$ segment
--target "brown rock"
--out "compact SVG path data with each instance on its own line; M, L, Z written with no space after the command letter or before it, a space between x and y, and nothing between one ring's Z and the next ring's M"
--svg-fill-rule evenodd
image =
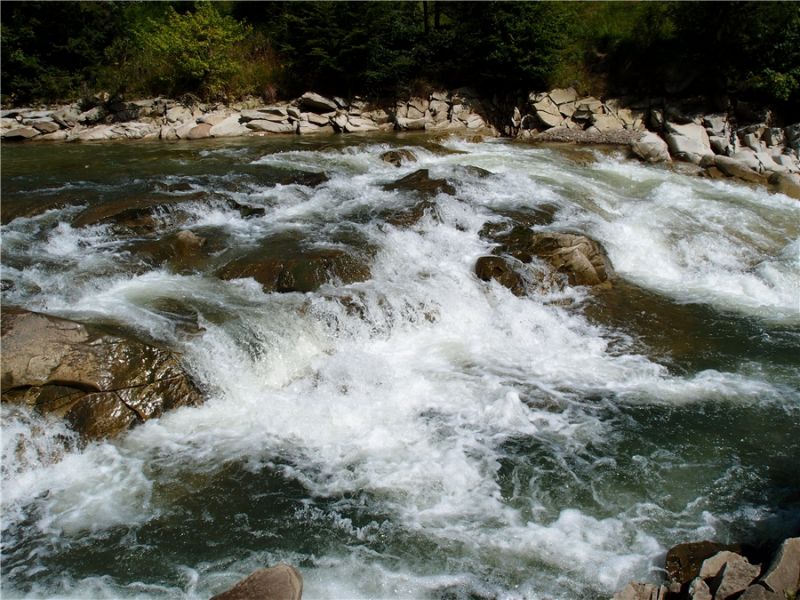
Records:
M226 280L251 277L260 283L266 292L309 292L317 290L320 286L332 279L337 279L346 284L365 280L370 277L370 268L346 252L336 249L319 249L305 252L299 255L277 256L250 255L231 262L220 270L219 277Z
M767 575L762 579L762 583L770 590L779 594L784 593L796 593L800 587L800 538L790 538L784 542L768 570Z
M135 423L159 416L168 409L201 403L200 393L180 366L175 356L169 351L146 344L119 333L112 333L101 328L19 309L4 307L2 318L2 401L7 402L26 403L41 412L64 416L85 440L112 436L127 429Z
M391 150L381 154L381 159L385 162L391 163L397 167L400 167L403 161L412 162L417 162L417 157L411 150L405 149L399 149L397 150Z
M443 179L431 179L428 169L421 169L410 174L392 183L384 185L383 189L389 191L397 190L414 191L420 193L423 197L428 197L443 193L451 195L455 195L455 189L450 183Z
M301 575L294 567L284 564L280 564L270 568L259 569L227 591L213 596L210 600L300 600L302 596L303 583Z
M186 134L185 139L193 140L196 139L202 139L210 137L210 131L213 125L210 123L200 123L194 127Z
M742 548L737 545L726 545L708 541L679 544L668 551L666 558L666 571L670 580L683 584L690 582L699 575L701 566L705 560L724 550L739 552Z
M521 275L513 269L512 265L505 258L498 256L482 256L476 261L475 272L479 279L486 281L495 280L518 296L523 296L526 292L525 287L525 283Z
M599 244L585 236L562 233L539 233L533 235L530 249L534 254L550 263L553 268L566 274L571 285L591 285L610 284L609 277L611 266L603 250Z

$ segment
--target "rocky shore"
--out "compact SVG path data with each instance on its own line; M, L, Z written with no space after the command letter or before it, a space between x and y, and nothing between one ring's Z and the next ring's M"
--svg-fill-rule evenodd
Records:
M533 93L510 109L496 100L486 101L467 87L451 91L438 91L397 101L391 105L369 102L362 98L329 98L310 91L291 101L268 104L257 98L228 105L202 103L190 95L179 100L160 98L126 101L101 95L70 105L38 109L19 108L0 111L0 137L5 141L55 141L78 142L127 139L190 140L239 136L344 134L383 131L421 131L435 133L502 135L533 143L613 144L629 147L631 155L652 163L679 161L691 165L696 174L717 179L732 178L751 183L771 186L772 190L800 199L800 123L781 126L774 112L742 102L713 102L700 98L680 100L582 97L572 88Z

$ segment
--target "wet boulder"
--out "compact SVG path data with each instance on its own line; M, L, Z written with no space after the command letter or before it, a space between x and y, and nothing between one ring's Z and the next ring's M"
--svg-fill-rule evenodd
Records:
M701 566L705 560L723 551L741 552L741 547L737 545L727 545L709 541L701 541L680 544L670 549L666 557L666 571L670 580L683 584L687 584L699 575Z
M441 193L455 195L455 189L449 182L444 179L435 179L431 178L428 169L420 169L392 183L384 185L383 189L389 191L399 190L416 192L425 197L431 197Z
M325 283L335 280L348 284L369 279L371 273L368 265L352 255L340 249L315 249L302 252L271 255L256 253L245 256L228 263L217 274L223 280L239 279L251 277L261 284L265 292L313 292Z
M300 600L302 596L303 584L302 577L295 567L284 564L280 564L273 567L260 569L256 571L229 590L213 596L210 600Z
M526 227L518 226L496 238L499 244L494 254L507 254L524 263L529 263L535 257L548 263L555 271L566 275L570 285L610 286L612 270L610 262L603 249L597 242L583 235L557 232L543 232L537 233Z
M596 242L585 236L565 233L551 232L553 233L539 233L532 236L530 248L533 254L546 261L557 271L566 274L571 285L610 285L611 265L602 247Z
M670 162L671 160L667 143L659 136L656 133L648 132L640 139L631 143L631 151L638 157L644 161L653 163L664 162Z
M173 353L165 349L144 343L126 334L21 309L4 307L2 318L2 401L27 405L42 413L62 417L86 440L100 439L116 435L143 421L161 416L165 411L183 406L200 404L202 396Z
M400 167L403 162L417 162L417 157L411 150L405 149L389 150L381 154L380 158L385 162L392 164L397 167Z
M72 227L83 227L97 225L110 225L116 232L132 232L136 234L149 234L155 232L160 224L161 216L169 214L174 216L176 205L184 201L197 198L190 196L179 196L164 198L163 196L159 198L126 198L116 201L94 204L88 207L76 216L72 223Z
M475 272L478 278L483 281L488 281L495 280L501 285L509 289L517 296L522 296L526 293L524 278L516 271L511 263L507 258L499 256L482 256L477 259L475 267Z
M330 177L324 172L296 171L285 174L278 178L277 183L281 185L300 185L310 187L316 187L330 180Z

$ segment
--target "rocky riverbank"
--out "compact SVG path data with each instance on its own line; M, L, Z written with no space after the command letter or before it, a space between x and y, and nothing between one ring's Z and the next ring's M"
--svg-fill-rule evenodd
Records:
M680 544L669 551L665 561L665 570L668 581L660 585L632 582L614 596L615 600L794 600L800 590L800 538L786 539L774 555L761 562L739 545L724 545L707 541Z
M190 140L239 136L344 134L394 130L460 134L505 135L521 141L627 145L632 155L650 163L680 161L691 165L696 174L717 179L732 178L756 184L768 185L775 191L800 199L800 123L781 126L774 112L742 102L715 103L697 98L683 100L611 98L582 97L572 88L533 93L510 109L496 100L486 101L467 87L451 91L438 91L397 101L391 105L369 102L362 98L329 98L310 91L291 101L267 104L256 98L229 105L201 103L189 96L176 100L161 98L127 101L102 95L74 104L39 109L21 108L0 111L0 137L6 141L56 141L79 142L127 139Z

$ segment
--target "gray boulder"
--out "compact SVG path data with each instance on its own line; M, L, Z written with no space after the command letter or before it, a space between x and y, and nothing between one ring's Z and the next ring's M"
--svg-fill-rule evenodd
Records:
M670 162L671 160L667 143L659 136L655 133L651 132L647 132L642 138L636 141L631 144L631 149L634 154L641 159L647 162L653 163L664 162Z
M790 538L784 542L762 581L769 590L778 593L796 594L800 585L800 538Z
M760 575L760 566L751 564L746 558L736 553L728 551L723 551L704 561L700 571L699 577L707 581L711 580L714 587L714 593L713 600L727 600L747 589L750 585Z
M319 114L336 111L339 108L333 100L312 92L305 92L298 100L298 104L303 111L314 112Z
M545 128L558 127L563 123L563 119L557 105L551 100L549 96L545 96L540 100L534 103L533 104L533 110L535 115L539 121Z
M704 157L713 157L714 153L711 147L708 135L704 127L695 123L679 124L668 121L665 125L666 131L666 140L673 158L695 164L700 164Z
M246 125L246 127L254 131L264 132L276 134L286 134L295 132L295 126L289 123L275 122L268 120L263 120L262 119L249 121Z
M213 125L209 132L212 137L234 137L244 135L250 131L245 125L240 122L240 113L234 113L223 120Z

